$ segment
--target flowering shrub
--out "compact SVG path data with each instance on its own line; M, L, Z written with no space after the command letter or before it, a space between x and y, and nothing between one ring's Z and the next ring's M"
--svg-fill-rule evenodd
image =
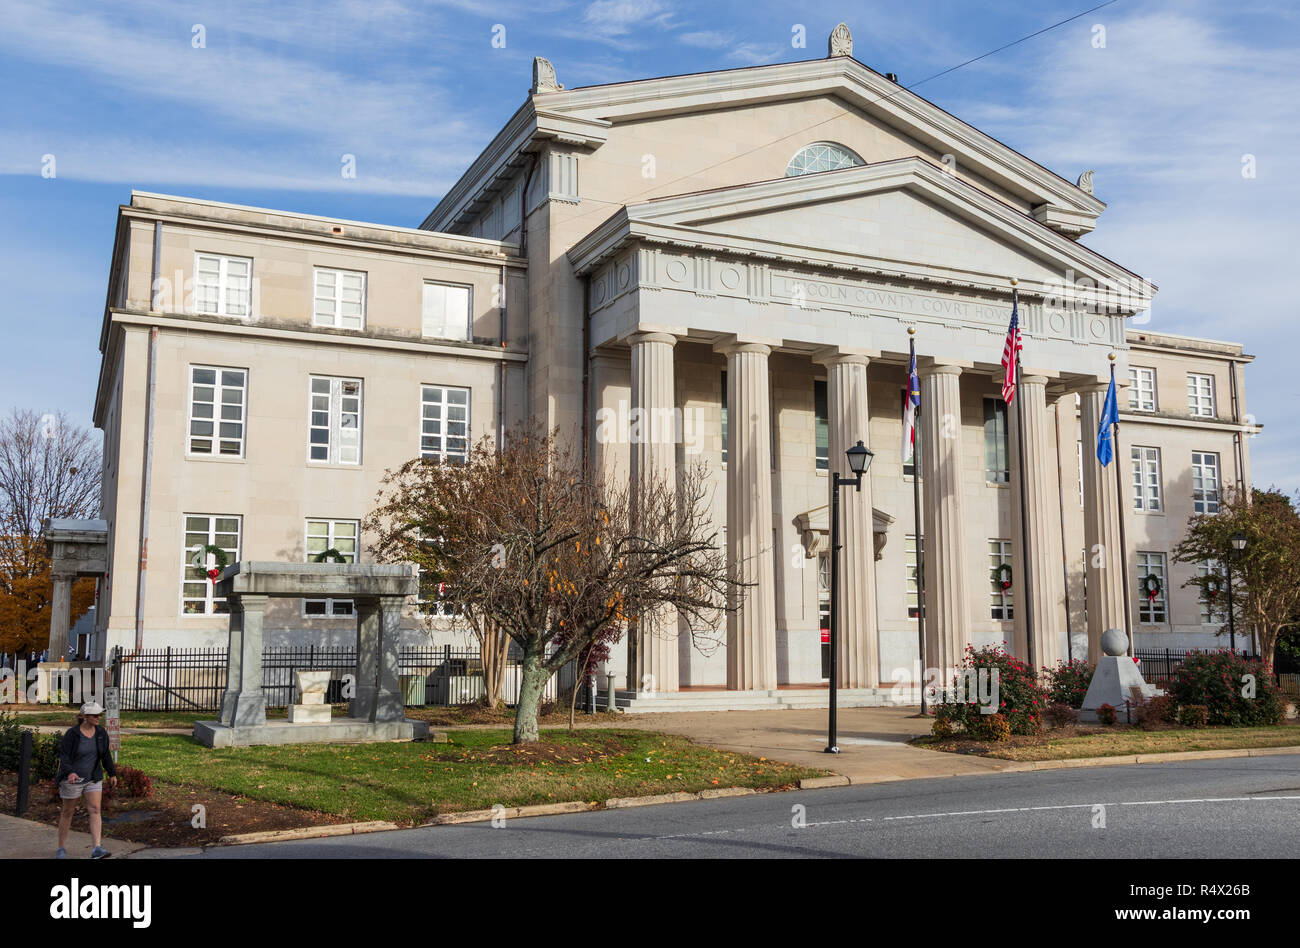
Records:
M1203 728L1208 726L1208 708L1204 705L1184 705L1179 707L1178 712L1179 722L1185 726L1193 728Z
M1116 725L1116 709L1111 705L1107 703L1103 703L1097 710L1098 721L1103 725L1108 727Z
M1077 709L1081 708L1096 667L1085 659L1075 659L1068 661L1059 661L1054 669L1042 668L1043 675L1048 694L1052 701Z
M1011 725L1006 716L1000 713L978 714L972 720L968 721L967 729L973 739L998 742L1008 740L1011 736Z
M1004 717L1012 734L1022 735L1039 733L1042 725L1042 713L1047 704L1047 696L1033 672L1025 663L1006 652L1001 646L986 646L978 650L968 644L957 675L953 678L953 692L943 696L935 704L935 717L948 723L949 727L959 725L973 737L978 733L983 733L979 719L998 714ZM986 676L997 705L989 714L982 713L979 695L968 693L968 684L977 679L982 669Z
M1189 652L1170 678L1168 692L1178 706L1205 706L1208 725L1240 726L1273 725L1281 722L1284 709L1269 666L1259 661L1250 661L1231 651Z

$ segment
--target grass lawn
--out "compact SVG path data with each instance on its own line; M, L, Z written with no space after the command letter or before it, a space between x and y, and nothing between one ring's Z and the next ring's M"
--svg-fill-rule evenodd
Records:
M1016 736L1005 742L982 742L953 738L941 739L929 736L913 739L912 744L926 749L969 754L1016 761L1036 761L1186 751L1300 746L1300 725L1289 723L1275 726L1242 728L1216 727L1197 729L1171 729L1147 731L1127 726L1093 729L1073 726L1032 736Z
M474 725L494 725L511 728L514 718L514 708L504 707L490 710L480 705L463 705L448 707L407 707L407 717L428 722L432 726L441 728ZM214 710L141 712L125 711L121 713L121 726L125 728L191 728L196 720L215 720L219 713ZM17 713L22 725L52 725L70 727L76 722L76 709L46 709ZM551 704L543 707L538 722L544 726L568 726L568 707ZM603 711L589 716L579 708L575 723L586 726L598 722L606 726L615 725L620 716ZM288 715L285 708L266 709L268 719L283 719ZM334 717L346 717L348 705L334 705Z
M124 736L120 763L140 768L157 781L198 790L201 803L203 789L332 814L351 820L386 820L407 824L425 822L438 813L577 800L602 803L607 798L739 786L765 790L786 787L824 772L699 746L679 737L643 731L589 728L572 733L562 730L544 732L538 744L512 748L509 730L452 731L449 743L395 743L206 749L186 736Z

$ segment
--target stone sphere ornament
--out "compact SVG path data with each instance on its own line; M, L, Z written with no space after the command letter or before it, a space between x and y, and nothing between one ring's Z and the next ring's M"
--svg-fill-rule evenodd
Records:
M1103 653L1108 656L1122 656L1127 653L1128 645L1128 637L1121 629L1108 629L1103 634L1100 642Z

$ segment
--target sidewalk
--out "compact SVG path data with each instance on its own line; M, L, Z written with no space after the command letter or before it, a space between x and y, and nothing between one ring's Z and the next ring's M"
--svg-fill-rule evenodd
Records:
M13 859L32 858L53 859L57 845L57 827L5 814L0 814L0 859ZM70 833L67 845L68 860L88 859L92 848L91 839L89 833L74 831ZM101 844L116 858L143 848L143 844L123 841L104 837Z

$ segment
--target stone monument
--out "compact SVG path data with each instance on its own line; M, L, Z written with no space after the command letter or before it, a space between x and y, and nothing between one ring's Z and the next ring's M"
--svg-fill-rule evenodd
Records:
M326 702L326 695L332 672L327 670L296 670L295 675L299 702L288 707L288 719L290 723L328 723L331 719L332 708Z
M1079 713L1079 721L1096 723L1098 719L1097 710L1105 703L1116 709L1118 719L1122 720L1126 702L1132 701L1137 697L1148 699L1162 693L1154 686L1146 683L1133 658L1127 655L1128 643L1127 635L1120 629L1108 629L1101 636L1102 657L1099 661Z

